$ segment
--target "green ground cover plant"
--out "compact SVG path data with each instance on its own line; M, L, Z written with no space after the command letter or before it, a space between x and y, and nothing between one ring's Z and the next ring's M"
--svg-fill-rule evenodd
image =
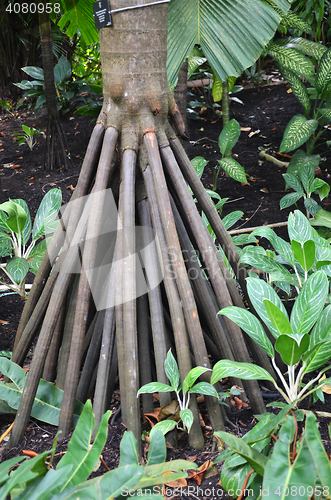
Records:
M87 480L91 473L99 468L101 464L99 458L106 442L108 430L108 422L111 412L107 411L103 416L97 430L93 442L91 437L95 427L95 422L91 403L89 399L85 405L74 432L68 445L67 451L54 470L52 466L58 435L54 440L52 450L44 452L31 459L24 457L15 457L0 464L0 500L6 500L10 494L11 500L45 500L90 499L106 500L128 495L132 497L142 497L146 499L163 498L160 487L167 482L186 477L187 473L183 469L196 469L196 464L183 460L176 460L166 463L166 446L164 437L161 432L155 432L151 438L149 451L146 465L140 465L137 449L137 442L131 432L125 432L120 445L120 458L119 467L95 478ZM17 464L20 464L16 469L12 470Z
M47 240L46 236L54 232L59 221L56 220L62 201L62 194L60 189L51 189L44 197L38 209L33 225L29 209L25 201L21 199L10 200L0 205L0 257L9 257L9 261L0 264L0 270L9 278L10 283L2 281L3 285L26 299L25 283L27 274L30 271L36 274L47 249Z

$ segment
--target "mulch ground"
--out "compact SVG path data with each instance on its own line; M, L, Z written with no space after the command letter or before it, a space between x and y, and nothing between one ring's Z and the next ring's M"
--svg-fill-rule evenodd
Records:
M237 95L245 105L233 101L230 108L231 118L235 118L246 131L242 131L240 139L232 151L247 173L247 184L242 185L221 173L216 190L223 197L228 197L229 201L224 206L222 216L236 210L242 210L244 214L235 227L249 227L285 221L292 208L280 211L279 200L285 193L285 185L282 175L286 170L259 159L259 147L269 148L270 153L278 151L285 127L294 114L303 111L286 84L262 86L259 92L254 88L245 89ZM94 125L90 118L69 114L62 117L62 124L70 150L70 170L45 171L42 167L44 139L40 138L32 152L27 145L19 146L13 139L13 133L21 131L23 124L46 130L46 115L35 116L31 113L22 112L18 116L0 115L0 202L16 198L24 198L34 216L44 194L53 187L61 188L64 203L68 202L75 187L90 135ZM189 157L202 156L209 161L202 178L204 186L211 189L213 184L212 172L221 157L218 146L218 137L222 127L220 117L208 109L201 114L199 120L189 121L190 142L187 148ZM51 448L56 428L31 419L30 425L20 446L12 450L0 448L0 462L18 454L24 449L40 452ZM0 350L11 350L23 304L19 297L8 295L0 298ZM186 434L180 434L178 450L168 449L168 460L179 458L194 459L199 466L214 459L219 453L213 449L212 431L203 404L200 411L205 420L204 434L206 443L204 450L194 450L189 447ZM204 478L200 486L193 478L188 481L191 490L182 490L182 496L190 500L198 498L202 500L220 497L228 498L218 485L220 464L216 464L217 474ZM108 468L113 469L118 465L120 440L125 429L119 417L110 421L108 439L102 456ZM240 409L230 408L227 413L230 424L228 430L240 436L252 428L256 420L249 407ZM329 154L323 163L321 178L330 183L331 163ZM327 428L329 419L321 418L320 425L324 445L328 445L329 438ZM12 422L12 416L0 415L0 435ZM65 438L58 446L54 463L61 458L69 438ZM330 396L326 395L325 405L319 403L316 408L326 412L331 410ZM115 392L112 404L113 415L118 410L120 399L119 393ZM330 196L320 203L323 209L330 210L331 200ZM285 239L287 232L285 227L276 231ZM102 465L97 473L104 473L106 469ZM167 497L175 496L170 487ZM276 156L286 162L291 158Z

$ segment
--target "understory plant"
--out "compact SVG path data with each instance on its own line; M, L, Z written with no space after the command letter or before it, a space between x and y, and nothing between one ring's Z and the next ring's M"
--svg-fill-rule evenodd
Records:
M294 412L290 407L286 407L277 415L270 413L259 416L259 422L246 434L241 439L227 432L215 432L216 437L227 443L229 448L219 455L214 462L219 462L225 460L221 473L221 484L231 497L236 498L245 495L253 500L267 499L274 500L290 498L301 498L307 500L311 498L331 498L331 468L330 459L324 448L315 415L311 412L307 412L304 431L298 440L298 429L297 420L303 420L302 412Z
M331 50L321 44L302 38L291 37L286 39L280 40L273 44L269 52L276 60L283 76L288 82L293 93L302 105L304 109L304 114L296 114L290 121L285 129L279 152L287 153L295 150L305 144L306 152L300 150L295 153L291 160L284 178L287 186L295 191L283 197L280 203L281 209L290 206L303 197L307 212L313 215L321 208L312 197L312 193L318 193L321 200L328 195L330 188L328 184L320 179L315 179L314 172L321 160L321 155L312 153L319 147L324 146L326 151L330 148L331 141L325 139L331 120ZM313 63L306 55L314 58L318 64L316 72ZM311 85L307 88L301 80L303 75Z
M269 283L283 290L289 295L291 294L291 286L294 286L299 293L307 279L319 270L322 270L330 282L331 274L331 250L330 243L313 228L301 211L297 210L289 214L288 219L288 233L290 243L281 238L269 227L259 227L252 232L252 237L257 237L266 238L271 244L274 250L265 250L262 246L251 245L244 248L241 255L241 262L250 265L264 273ZM328 221L317 217L315 223L319 225L326 224ZM330 303L330 297L328 294L326 300ZM254 273L250 273L251 276L256 276Z
M58 110L61 110L63 114L69 111L73 105L78 106L86 103L85 96L79 95L83 92L90 91L87 80L73 80L71 66L66 57L62 55L54 67L54 78L57 96L57 104ZM33 79L31 80L23 80L19 83L15 83L16 86L25 91L22 97L31 99L36 112L46 101L44 77L44 72L42 68L32 66L22 67L23 71Z
M29 209L25 201L21 199L10 200L0 205L0 257L9 257L6 263L0 263L0 270L9 278L10 284L6 282L2 282L2 284L17 293L26 300L25 282L28 271L32 271L35 275L39 268L42 259L47 249L47 242L46 235L53 233L59 221L55 220L58 214L62 201L62 195L60 189L51 189L43 198L37 212L33 225L32 223Z
M0 467L0 500L6 500L9 494L18 500L39 500L90 499L107 500L129 495L131 497L142 496L146 499L163 498L160 487L164 483L176 480L187 476L183 469L196 469L196 464L183 460L176 460L166 463L166 449L165 440L161 432L156 432L151 439L147 463L144 467L139 462L136 440L131 432L125 432L120 445L120 458L119 467L93 479L87 480L92 472L98 470L101 465L100 457L106 442L108 430L108 422L111 412L107 411L103 416L99 425L93 443L91 439L95 423L91 402L87 400L65 454L54 469L52 465L57 442L57 435L54 440L52 450L44 452L31 459L24 457L15 457L2 463ZM11 471L17 463L21 463L15 470Z
M266 380L271 381L287 403L298 406L301 401L309 395L319 390L329 379L322 380L322 376L329 367L323 367L331 356L331 305L325 306L326 301L329 291L329 282L325 273L321 269L307 278L295 300L290 317L279 297L270 284L261 279L247 278L247 291L252 304L262 321L270 331L275 340L274 346L268 337L261 323L250 311L234 306L224 308L218 313L229 318L245 331L271 359L272 364L281 382L281 388L269 372L257 365L226 360L220 360L214 366L211 380L211 384L226 377L235 377L245 380ZM279 353L283 362L286 366L287 379L279 366L275 355L275 351ZM309 379L309 374L319 369L318 374ZM305 382L302 380L306 374Z
M195 383L199 376L211 369L198 366L189 371L181 386L180 375L177 363L170 349L167 354L164 364L166 374L171 385L164 384L159 382L153 382L146 384L138 390L137 397L141 394L146 393L152 394L156 392L175 392L180 410L179 416L189 432L193 422L193 414L189 407L191 393L217 397L218 399L218 394L215 388L209 382L201 382ZM161 429L163 433L168 432L176 426L177 422L170 420L157 423L153 428L153 433L157 429Z
M10 381L0 381L0 413L16 413L27 379L27 372L21 367L3 355L0 358L0 373ZM63 391L48 381L40 379L37 391L31 412L31 416L41 421L54 425L58 425L61 406L63 398ZM83 408L83 404L76 399L74 407L73 425L76 425Z
M25 144L26 142L29 147L31 151L36 144L36 140L35 139L39 137L42 133L43 135L45 133L39 129L38 130L33 127L29 127L25 125L22 125L23 130L23 134L22 132L16 133L14 135L15 140L19 141L19 145Z

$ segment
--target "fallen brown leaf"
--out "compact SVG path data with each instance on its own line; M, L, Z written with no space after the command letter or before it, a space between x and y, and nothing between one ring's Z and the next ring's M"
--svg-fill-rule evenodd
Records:
M198 485L200 485L203 479L203 477L205 473L208 469L210 465L210 460L207 460L205 463L198 468L193 471L190 472L188 477L189 479L193 479Z
M0 324L5 324L3 325L9 324L9 322L4 320L0 320Z

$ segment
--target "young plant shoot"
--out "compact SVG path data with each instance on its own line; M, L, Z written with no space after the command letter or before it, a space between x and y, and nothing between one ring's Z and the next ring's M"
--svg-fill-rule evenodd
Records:
M146 384L139 389L137 396L144 393L165 392L175 392L176 394L180 409L180 416L183 423L187 428L189 432L193 422L193 412L189 409L190 393L201 394L218 398L218 394L215 388L208 382L201 382L195 383L199 376L209 370L208 368L200 367L196 367L189 371L183 382L181 387L180 374L177 363L170 349L167 354L164 365L166 374L170 382L170 385L157 382L153 382ZM176 422L168 419L167 421L158 423L154 428L160 429L162 427L163 432L167 432L176 426ZM182 397L180 394L182 391Z

